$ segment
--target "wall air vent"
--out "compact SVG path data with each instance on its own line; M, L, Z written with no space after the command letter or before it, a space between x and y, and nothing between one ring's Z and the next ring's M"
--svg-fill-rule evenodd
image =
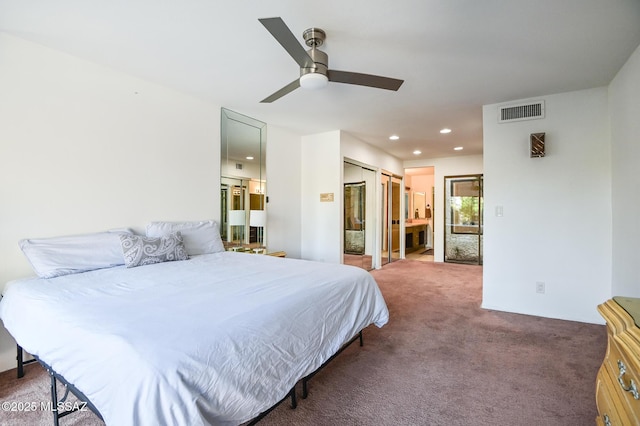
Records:
M236 163L235 166L236 166L236 170L242 170L243 168L243 164L241 163Z
M533 101L522 104L516 105L501 106L498 110L499 114L498 119L498 123L526 120L540 119L545 117L545 110L544 101Z

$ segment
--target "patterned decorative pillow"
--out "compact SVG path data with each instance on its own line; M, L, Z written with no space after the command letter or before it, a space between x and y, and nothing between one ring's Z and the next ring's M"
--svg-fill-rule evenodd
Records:
M120 235L125 264L127 268L170 261L187 260L189 257L184 247L182 234L178 231L161 237L146 237L135 235Z

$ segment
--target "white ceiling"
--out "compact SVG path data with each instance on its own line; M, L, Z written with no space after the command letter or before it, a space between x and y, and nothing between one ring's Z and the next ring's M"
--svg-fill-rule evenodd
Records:
M411 152L419 148L424 158L482 153L482 105L607 85L640 42L640 0L326 0L319 2L292 0L229 1L201 0L0 0L0 30L194 95L257 119L306 134L341 129L402 159L417 159ZM398 92L333 83L321 91L297 90L269 105L258 102L298 77L299 67L259 22L257 18L281 16L297 37L308 27L320 27L328 33L323 49L329 56L329 68L381 75L406 80ZM454 130L449 136L438 133L444 126ZM389 142L388 135L399 134L400 141ZM452 151L454 146L464 146L464 151Z

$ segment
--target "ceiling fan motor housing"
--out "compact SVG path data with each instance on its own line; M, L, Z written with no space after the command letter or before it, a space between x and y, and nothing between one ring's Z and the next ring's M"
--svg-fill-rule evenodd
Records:
M325 31L319 28L309 28L303 32L303 39L305 40L305 44L310 47L315 48L320 47L323 43L326 38L326 34Z
M312 47L307 52L315 64L315 68L301 68L300 72L300 76L311 73L318 73L328 76L328 56L326 53L319 50L317 48L323 45L326 35L325 31L319 28L312 27L314 28L309 28L303 32L303 38L307 46Z
M316 67L310 68L304 68L304 67L300 69L300 76L310 73L319 73L328 76L328 56L326 53L319 50L315 48L308 50L307 52L312 59Z

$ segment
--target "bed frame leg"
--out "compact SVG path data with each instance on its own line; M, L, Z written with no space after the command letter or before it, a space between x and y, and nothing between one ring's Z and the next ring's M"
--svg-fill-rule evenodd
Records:
M24 360L24 353L23 349L20 345L16 344L17 352L16 361L17 359L17 378L21 378L25 375L24 368L25 365L33 363L37 361L36 359L32 359L25 361Z
M104 420L97 409L85 395L63 377L54 371L50 366L43 362L35 355L33 361L40 363L50 376L51 408L54 418L54 426L59 426L59 419L75 412L80 411L87 407L101 420ZM66 402L69 394L74 395L78 401L73 401L73 408L65 409L62 404ZM59 400L57 389L57 385L58 381L64 385L65 389L64 395Z
M53 420L54 426L59 426L59 415L57 406L58 402L57 393L57 382L55 377L52 371L49 371L50 376L51 380L51 392L52 406Z
M16 356L17 362L17 377L21 379L24 375L23 353L23 351L22 346L16 345L17 349L17 358Z
M292 409L296 409L297 407L297 400L296 396L295 385L294 386L290 392L291 403L291 407Z

